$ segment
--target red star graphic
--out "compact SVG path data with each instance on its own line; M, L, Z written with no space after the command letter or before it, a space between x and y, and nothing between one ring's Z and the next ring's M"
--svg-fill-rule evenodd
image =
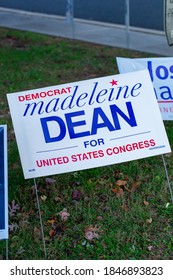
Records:
M119 81L112 79L112 81L110 82L112 85L113 86L117 85L117 82Z

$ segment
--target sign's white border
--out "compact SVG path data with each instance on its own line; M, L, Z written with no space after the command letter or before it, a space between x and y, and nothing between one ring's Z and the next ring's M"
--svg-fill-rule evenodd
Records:
M4 229L0 229L0 240L4 239L8 239L8 171L7 148L7 125L0 125L0 129L3 129L4 133L3 132L4 137L3 141L4 159L4 193L4 204L5 222L5 227Z

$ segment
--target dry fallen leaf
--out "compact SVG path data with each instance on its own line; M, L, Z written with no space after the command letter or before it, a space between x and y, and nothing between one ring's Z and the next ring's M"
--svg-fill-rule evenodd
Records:
M146 207L149 205L149 202L148 202L144 200L144 202L143 202Z
M122 208L125 212L128 212L129 210L128 206L125 204L124 205L123 203Z
M20 208L20 207L15 201L14 199L11 203L11 205L9 202L8 207L8 213L10 217L12 217L16 215L18 213L16 213Z
M116 183L117 186L122 187L123 186L124 187L127 183L127 181L123 180L117 180Z
M41 195L41 199L42 201L46 201L47 197L45 195Z
M119 198L123 196L124 192L122 188L114 188L113 187L112 192L116 193L116 197Z
M148 219L146 221L147 224L151 224L152 222L152 218Z
M56 231L52 229L52 230L49 231L49 235L50 237L54 237L56 235Z
M67 210L65 207L61 212L57 213L60 215L62 221L67 221L67 220L70 215L67 211Z
M132 188L135 192L139 187L140 186L140 182L138 181L134 182L133 181Z
M40 238L41 234L41 232L39 228L35 227L34 228L34 242L36 242L37 243Z
M47 220L47 224L54 225L56 221L56 219L49 219L51 220Z
M148 250L151 251L152 251L153 246L148 246Z
M75 189L72 193L72 198L73 200L77 200L77 201L81 199L82 195L80 191L76 189L76 191Z
M85 237L87 240L92 241L96 238L97 239L101 236L99 235L100 231L100 227L91 225L88 226L84 229Z
M62 202L63 201L61 197L57 196L54 198L55 202Z

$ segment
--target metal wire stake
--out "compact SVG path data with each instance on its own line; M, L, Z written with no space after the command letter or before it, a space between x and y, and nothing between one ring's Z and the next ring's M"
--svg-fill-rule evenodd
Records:
M45 259L47 259L47 256L45 243L44 232L42 219L40 205L38 194L37 186L35 177L34 180L34 184L36 196L37 204L38 208L38 212L40 221L40 225L42 238L44 253Z
M170 182L168 172L166 165L165 158L164 160L164 155L162 155L162 159L164 167L167 180L168 184L168 189L169 189L172 202L173 204L173 195Z

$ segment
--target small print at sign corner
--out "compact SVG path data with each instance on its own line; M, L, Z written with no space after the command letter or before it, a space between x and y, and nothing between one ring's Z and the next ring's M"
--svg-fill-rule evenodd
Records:
M129 73L109 76L98 78L25 91L21 92L7 94L8 101L12 118L24 174L26 179L92 168L134 160L166 153L170 152L170 147L159 109L157 103L149 74L147 70Z

